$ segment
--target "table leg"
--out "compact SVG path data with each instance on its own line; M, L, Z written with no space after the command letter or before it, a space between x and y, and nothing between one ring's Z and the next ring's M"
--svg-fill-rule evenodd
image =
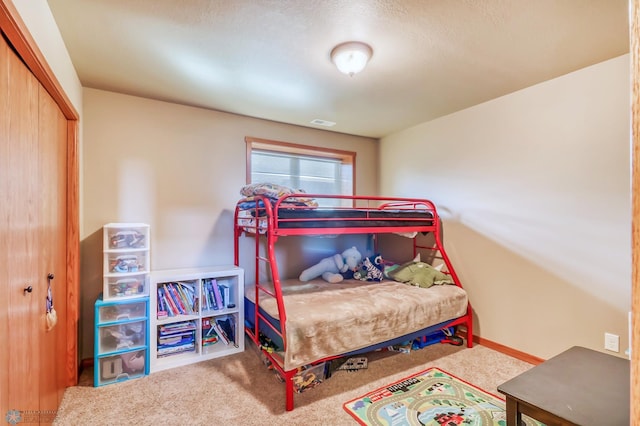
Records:
M506 398L506 408L507 426L520 426L522 423L522 415L518 408L518 401L508 396Z

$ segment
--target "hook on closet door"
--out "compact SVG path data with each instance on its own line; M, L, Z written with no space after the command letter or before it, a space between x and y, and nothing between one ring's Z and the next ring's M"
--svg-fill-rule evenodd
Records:
M54 278L54 273L48 273L47 278L48 284L47 288L46 307L46 316L47 332L53 329L57 322L57 314L55 310L53 305L53 301L51 283Z

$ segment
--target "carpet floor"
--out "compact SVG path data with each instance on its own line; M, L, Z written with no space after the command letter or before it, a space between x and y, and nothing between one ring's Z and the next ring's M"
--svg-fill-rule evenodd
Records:
M247 349L242 353L151 374L143 378L95 388L92 381L92 371L83 372L79 385L66 390L54 424L59 425L259 425L269 424L290 425L356 425L355 421L342 407L343 403L383 386L430 367L437 367L498 396L497 386L534 366L479 345L470 348L436 344L410 353L376 352L367 354L369 368L355 371L335 371L332 376L317 386L294 396L295 409L289 413L285 411L284 385L262 363L255 349L247 342Z

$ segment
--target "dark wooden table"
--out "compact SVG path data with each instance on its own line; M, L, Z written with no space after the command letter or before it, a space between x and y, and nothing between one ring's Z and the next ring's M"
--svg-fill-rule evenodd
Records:
M630 364L628 360L589 349L575 346L508 381L498 386L498 391L506 395L507 422L509 426L519 425L523 414L544 423L549 426L560 425L628 426L630 419Z

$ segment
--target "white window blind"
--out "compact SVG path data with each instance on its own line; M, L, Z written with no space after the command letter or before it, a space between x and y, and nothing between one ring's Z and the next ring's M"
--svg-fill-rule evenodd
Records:
M352 195L352 169L350 165L344 165L340 159L328 158L253 149L251 157L251 183L262 182L270 182L298 189L303 189L306 193L341 195Z

